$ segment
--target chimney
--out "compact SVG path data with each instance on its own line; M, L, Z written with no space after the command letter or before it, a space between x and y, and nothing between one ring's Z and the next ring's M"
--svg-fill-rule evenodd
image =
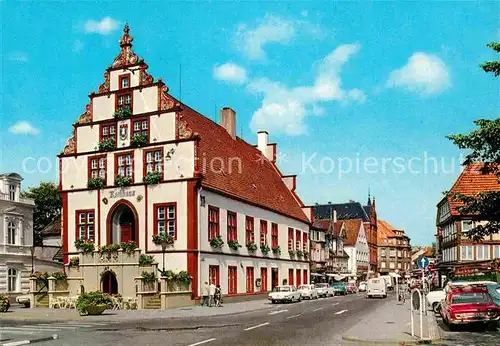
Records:
M267 131L259 131L257 134L258 139L257 144L258 149L264 154L266 155L267 154L268 140L269 135Z
M221 126L224 127L231 137L234 139L236 138L236 112L232 109L229 107L225 107L221 109L220 114L220 118Z

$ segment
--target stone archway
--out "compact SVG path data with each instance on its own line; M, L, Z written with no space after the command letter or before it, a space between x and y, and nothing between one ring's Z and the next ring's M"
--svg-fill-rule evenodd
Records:
M138 231L139 221L137 212L133 204L126 200L120 200L114 204L108 213L107 220L107 244L115 244L123 242L133 241L138 244L139 240L139 233Z
M102 274L101 285L102 291L103 293L112 294L117 294L118 292L118 282L115 274L111 271L107 271Z

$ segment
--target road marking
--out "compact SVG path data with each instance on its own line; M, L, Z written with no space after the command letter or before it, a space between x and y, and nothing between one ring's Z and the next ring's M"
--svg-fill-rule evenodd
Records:
M195 346L203 344L216 340L216 338L213 338L199 342L188 345L189 346Z
M251 327L244 329L244 331L247 331L255 329L261 327L268 325L269 325L269 322L265 322L267 323L264 323Z
M337 312L334 314L338 315L342 314L348 311L349 310L342 310Z
M289 319L301 316L301 314L297 314L297 315L290 316L285 319Z
M318 309L313 310L313 312L319 311L325 309L322 307L320 308L316 308Z
M8 332L9 331L21 331L32 332L53 331L60 331L60 329L48 329L32 327L2 327L1 326L0 331Z
M77 329L80 327L78 326L63 325L45 324L39 324L35 325L31 325L21 326L24 327L29 327L29 328L33 327L38 327L42 329L48 328L67 329Z
M332 306L335 306L340 304L338 303L334 303L336 304L332 304Z
M272 312L271 312L267 315L273 315L278 314L284 312L288 312L288 310L280 310Z

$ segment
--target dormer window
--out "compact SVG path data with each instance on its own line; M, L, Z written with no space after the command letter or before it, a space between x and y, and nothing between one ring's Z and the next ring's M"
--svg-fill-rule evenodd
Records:
M16 197L16 186L14 185L9 185L9 200L14 201L15 201Z
M119 89L125 89L130 87L130 74L127 74L119 76Z

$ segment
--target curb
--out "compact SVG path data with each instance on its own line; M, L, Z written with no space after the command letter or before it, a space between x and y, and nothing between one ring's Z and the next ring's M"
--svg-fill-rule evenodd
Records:
M350 336L344 335L341 340L355 342L359 343L383 345L399 345L397 346L411 345L432 344L437 342L441 342L443 340L440 338L433 339L413 340L385 340L365 339L361 339Z
M48 337L38 338L36 339L24 340L0 344L0 346L18 346L30 344L47 341L59 339L57 334L53 334L52 336Z

